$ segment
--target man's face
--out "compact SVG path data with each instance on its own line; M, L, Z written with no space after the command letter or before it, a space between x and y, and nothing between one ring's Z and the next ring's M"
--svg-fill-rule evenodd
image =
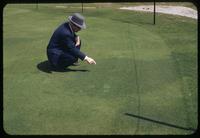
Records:
M72 27L75 33L76 32L77 32L81 30L81 28L73 24L72 23Z

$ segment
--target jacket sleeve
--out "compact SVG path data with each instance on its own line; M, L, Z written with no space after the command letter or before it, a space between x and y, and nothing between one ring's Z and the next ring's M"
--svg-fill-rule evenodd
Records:
M72 53L75 57L82 59L80 60L85 60L83 59L87 56L85 54L75 47L75 43L73 41L73 37L69 35L64 35L63 40L64 47L65 45L71 54Z

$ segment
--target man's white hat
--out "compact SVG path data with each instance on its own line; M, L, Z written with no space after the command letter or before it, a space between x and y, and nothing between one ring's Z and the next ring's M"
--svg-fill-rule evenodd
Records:
M74 13L74 14L68 17L69 21L75 25L82 29L85 29L86 27L85 21L83 20L85 20L83 16L82 15L78 13Z

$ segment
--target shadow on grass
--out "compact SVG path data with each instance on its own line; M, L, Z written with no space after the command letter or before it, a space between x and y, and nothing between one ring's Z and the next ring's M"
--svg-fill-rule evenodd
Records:
M125 115L140 119L155 123L163 125L170 127L176 128L184 130L196 131L196 129L190 127L186 128L188 127L184 127L172 124L165 122L163 122L155 120L145 117L132 114L128 113L124 113Z
M90 70L86 70L82 69L83 70L79 69L72 69L68 68L64 69L56 70L55 69L51 67L50 63L46 60L47 61L43 61L37 64L37 68L41 71L42 71L46 73L59 72L87 72Z

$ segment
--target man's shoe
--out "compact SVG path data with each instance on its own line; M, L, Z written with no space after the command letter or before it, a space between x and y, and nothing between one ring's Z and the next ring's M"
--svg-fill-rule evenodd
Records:
M79 66L81 64L77 62L76 62L71 65L75 66Z

